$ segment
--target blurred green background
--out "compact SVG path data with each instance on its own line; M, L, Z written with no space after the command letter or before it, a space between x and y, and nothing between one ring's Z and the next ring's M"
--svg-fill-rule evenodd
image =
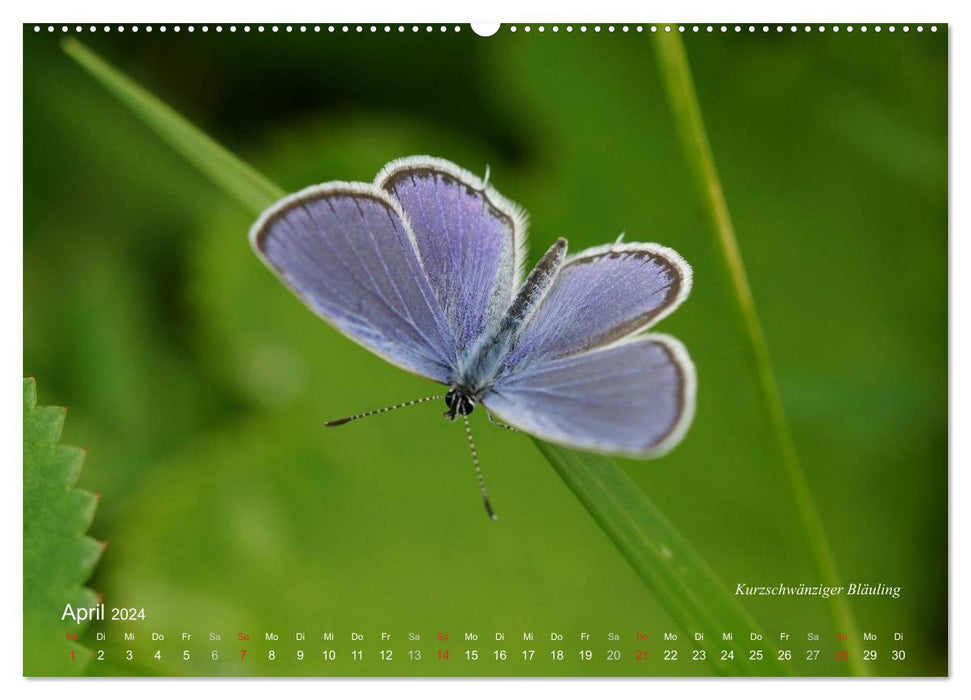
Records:
M90 584L112 605L145 606L147 622L90 628L86 643L107 652L89 673L224 674L707 673L702 663L663 664L661 646L689 657L691 645L525 436L494 429L480 415L473 425L499 522L484 517L461 429L440 419L441 406L425 405L327 432L323 420L428 394L432 386L372 356L315 318L255 259L245 237L253 218L208 182L61 52L58 35L24 30L24 368L38 380L41 403L70 406L64 441L90 447L81 486L103 493L92 534L110 543ZM459 33L241 33L84 33L82 40L288 191L331 179L370 181L385 161L427 152L481 173L530 213L531 262L559 235L575 250L615 240L656 241L677 249L695 268L695 286L689 301L658 327L683 339L699 369L698 416L682 445L660 461L624 461L626 469L710 563L726 584L815 583L718 259L699 214L646 33L508 32L484 40L464 26ZM878 674L943 674L947 665L947 32L878 33L871 32L685 35L699 96L800 452L844 580L902 586L901 598L851 599L862 630L878 634ZM790 632L796 673L843 673L831 660L834 632L822 600L743 600L768 635ZM485 658L497 644L455 641L466 631L488 637L506 631L511 662L469 664L456 657L476 645ZM296 662L295 648L319 655L325 630L337 633L338 662ZM652 656L645 665L631 662L635 631L648 632ZM347 654L349 632L365 632L367 657L355 665ZM576 659L580 630L594 634L595 659L582 666ZM549 632L564 633L567 662L549 659ZM433 662L439 632L451 634L452 662ZM819 633L825 662L805 662L809 631ZM889 661L892 633L905 633L906 664ZM252 634L250 658L240 661L236 633ZM539 650L533 666L513 659L530 645ZM600 651L620 647L624 663L609 664ZM406 651L418 648L427 660L409 664ZM393 648L395 660L382 663L377 648ZM680 632L679 642L660 643L664 631ZM298 630L314 642L296 645Z

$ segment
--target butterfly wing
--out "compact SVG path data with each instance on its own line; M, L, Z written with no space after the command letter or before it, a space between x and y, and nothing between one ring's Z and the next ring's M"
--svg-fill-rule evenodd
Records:
M559 270L553 283L521 329L506 363L508 370L519 369L530 364L569 355L603 346L643 330L675 310L690 292L692 280L691 268L675 251L656 244L643 243L609 245L585 250L568 258Z
M392 161L376 176L375 185L390 194L400 205L406 216L431 285L460 352L471 347L476 339L505 312L520 281L524 254L525 216L519 208L504 198L477 177L447 161L425 156L417 156Z
M395 365L412 372L446 384L455 365L455 345L447 323L418 256L414 238L398 205L385 192L370 184L336 182L312 187L287 197L270 207L253 226L249 237L256 253L306 305L350 338Z
M695 370L684 348L676 339L660 334L651 334L622 341L606 347L533 364L502 379L483 398L483 405L505 422L542 439L580 449L640 457L661 456L678 443L690 424L694 413Z
M662 455L680 441L694 414L695 370L685 349L677 339L658 334L630 337L672 312L691 291L691 269L674 251L655 244L613 244L587 250L566 259L545 295L526 319L491 391L483 397L483 404L510 424L539 437L572 447L641 457Z

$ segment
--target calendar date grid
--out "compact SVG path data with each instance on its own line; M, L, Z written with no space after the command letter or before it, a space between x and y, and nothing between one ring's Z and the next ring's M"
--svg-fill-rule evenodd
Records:
M465 667L540 666L590 666L625 667L634 674L638 666L716 665L744 660L756 671L759 666L798 665L802 667L817 665L842 666L855 654L864 662L886 661L899 665L907 660L908 650L904 632L866 633L854 641L845 634L826 635L820 632L735 633L625 632L467 632L440 631L418 632L254 631L167 632L129 629L95 632L94 639L67 632L67 640L84 644L93 654L94 663L134 664L224 665L270 664L306 666L326 676L328 666L348 669L356 665ZM71 648L71 659L77 658L75 648Z

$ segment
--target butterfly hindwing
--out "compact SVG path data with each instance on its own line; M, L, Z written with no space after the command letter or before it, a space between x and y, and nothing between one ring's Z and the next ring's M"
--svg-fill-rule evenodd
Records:
M531 365L502 379L483 398L483 404L503 421L537 437L574 448L640 457L660 456L677 444L690 424L694 412L695 390L695 370L680 341L665 335L650 334L615 343L609 346Z
M446 384L455 363L455 343L418 256L413 237L396 202L380 189L370 184L336 182L305 189L278 202L265 212L252 228L250 238L255 251L274 272L311 309L355 341L398 367Z
M474 175L444 160L423 156L393 160L377 175L375 185L390 194L400 205L414 234L417 247L432 288L447 320L459 352L470 348L478 337L505 312L520 281L525 231L525 217L521 210Z

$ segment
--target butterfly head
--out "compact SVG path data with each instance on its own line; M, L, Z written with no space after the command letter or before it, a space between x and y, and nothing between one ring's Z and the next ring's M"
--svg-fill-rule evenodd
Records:
M445 402L449 410L444 414L449 420L454 421L458 415L465 416L469 415L473 410L476 404L476 399L474 393L462 387L456 386L450 389L445 397Z

